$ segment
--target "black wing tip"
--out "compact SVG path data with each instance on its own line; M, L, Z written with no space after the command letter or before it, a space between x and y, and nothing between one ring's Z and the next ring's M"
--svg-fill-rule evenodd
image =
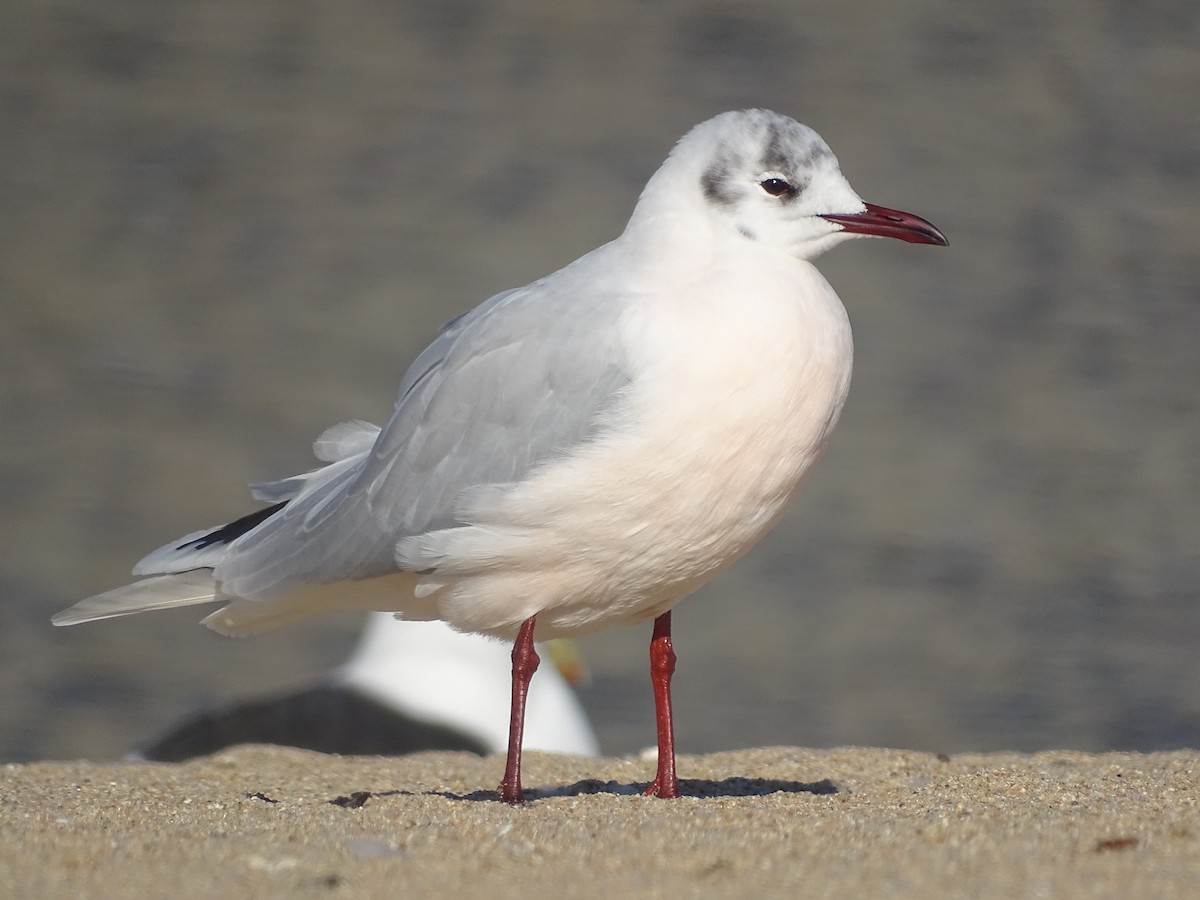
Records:
M181 551L192 549L201 550L217 544L228 544L257 527L284 508L290 501L283 501L239 518L204 535L179 545L174 550Z

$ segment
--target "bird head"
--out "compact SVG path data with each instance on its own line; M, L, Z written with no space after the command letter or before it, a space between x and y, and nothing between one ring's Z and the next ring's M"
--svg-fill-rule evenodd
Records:
M639 205L661 206L670 201L701 215L711 230L720 234L774 248L800 259L811 259L845 239L860 236L891 237L915 243L946 245L947 241L938 229L918 216L864 202L847 182L831 149L814 130L786 116L765 110L755 109L723 113L695 127L680 140L662 168L648 184Z

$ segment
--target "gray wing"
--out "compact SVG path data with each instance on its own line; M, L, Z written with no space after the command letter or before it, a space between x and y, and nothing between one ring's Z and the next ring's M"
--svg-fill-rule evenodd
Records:
M554 276L499 295L447 325L412 365L402 381L398 405L369 451L337 465L345 467L298 495L283 510L232 544L215 572L225 594L248 598L273 595L301 583L370 577L396 570L395 545L400 538L455 524L456 501L468 487L516 482L542 461L565 453L594 434L600 415L614 403L629 379L625 359L617 342L618 320L624 305L620 297L592 290L567 295L553 286L565 280Z

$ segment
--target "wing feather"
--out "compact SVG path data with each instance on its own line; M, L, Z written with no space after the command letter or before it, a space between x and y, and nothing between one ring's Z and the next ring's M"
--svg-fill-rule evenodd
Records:
M566 453L592 437L630 379L617 339L621 300L592 289L576 293L561 289L580 279L562 278L570 269L528 287L500 294L446 326L406 372L394 412L369 449L302 478L284 480L274 491L258 489L259 496L282 496L300 488L285 508L233 543L214 571L225 595L246 598L274 596L300 584L372 577L396 571L396 542L406 537L460 524L455 514L464 491L522 480L534 467ZM320 449L327 458L362 448L363 431L328 432Z

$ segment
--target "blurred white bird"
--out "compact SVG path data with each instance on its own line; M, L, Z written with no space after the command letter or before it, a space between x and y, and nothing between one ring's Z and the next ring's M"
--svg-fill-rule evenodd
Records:
M278 695L239 700L193 714L139 746L131 757L159 761L180 761L242 743L267 743L348 755L395 755L431 750L465 750L483 754L506 749L509 651L500 642L477 635L456 632L442 622L401 622L388 613L371 613L352 658L320 682ZM548 752L595 756L600 750L590 723L570 684L582 678L582 663L561 640L549 649L555 663L530 684L524 746Z
M526 692L538 660L532 641L654 618L650 663L658 724L658 772L647 792L666 798L678 795L670 705L672 606L745 553L772 526L824 448L847 394L852 362L851 330L841 301L809 260L849 237L869 234L944 246L942 233L917 216L864 203L846 182L830 149L812 129L767 110L722 113L688 132L649 181L622 235L555 273L494 297L447 325L404 375L396 408L383 430L359 421L333 427L316 442L319 470L254 488L254 496L273 505L217 528L194 532L148 555L133 571L147 579L82 601L53 620L60 625L194 603L223 602L204 622L226 634L247 634L320 612L350 608L394 611L407 619L444 621L461 630L515 638L507 767L499 793L507 803L523 803L520 758Z

